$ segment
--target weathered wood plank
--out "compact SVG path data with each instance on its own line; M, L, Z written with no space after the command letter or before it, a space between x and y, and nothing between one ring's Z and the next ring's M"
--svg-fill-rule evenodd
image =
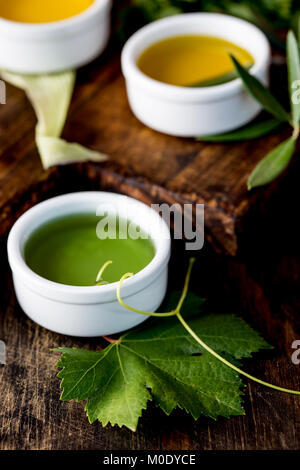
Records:
M0 279L2 288L0 310L0 336L7 343L7 366L0 366L0 393L2 400L0 415L0 449L7 449L298 449L300 442L300 406L298 398L267 390L255 384L248 383L245 392L246 417L233 417L229 420L221 419L216 422L203 418L196 421L178 410L168 417L151 405L144 413L137 432L133 433L127 430L109 427L104 428L99 424L89 425L82 405L74 402L66 403L59 402L59 381L56 377L57 370L55 363L58 356L49 349L60 346L98 349L105 345L104 341L68 338L47 331L32 323L21 311L16 303L8 267L5 262L1 267ZM295 311L294 302L288 303L280 296L269 301L264 293L273 285L268 278L260 282L249 277L245 265L237 263L224 264L224 259L214 257L208 250L204 250L199 257L199 263L193 279L193 288L212 299L210 306L221 309L238 308L251 324L262 332L276 347L275 351L257 355L253 360L245 361L245 368L254 374L272 382L299 389L300 385L299 366L293 365L290 359L292 341L300 335L299 322ZM180 262L186 263L186 255L180 243L174 249L171 271L171 283L178 285L174 274ZM286 259L281 261L280 271L284 265L288 269L290 261ZM3 260L5 247L2 241L1 248L1 259ZM299 305L300 301L298 292L297 300ZM256 273L259 278L263 273Z
M129 109L120 70L118 54L111 47L103 57L79 73L78 82L64 136L109 154L112 161L101 165L93 164L75 165L43 171L34 144L35 116L22 92L8 86L8 103L0 108L0 336L7 344L7 366L0 366L0 449L298 449L300 444L300 408L299 399L267 390L254 384L247 384L245 398L246 416L213 422L204 418L196 422L178 410L168 417L151 405L144 414L137 433L110 427L103 429L100 424L89 425L81 404L59 402L59 382L56 376L56 355L48 349L59 346L101 348L105 343L101 340L88 341L56 335L33 324L21 311L16 302L6 256L6 236L16 218L40 200L62 193L95 188L125 192L146 202L204 202L206 206L206 247L199 255L199 261L193 284L195 290L210 299L211 306L219 310L233 310L239 312L277 348L244 363L248 371L269 381L300 390L299 367L291 363L291 343L299 337L300 278L299 233L294 223L297 212L299 165L297 161L281 179L268 187L248 194L245 185L248 174L264 153L279 141L286 131L261 140L233 145L210 145L166 136L147 129L134 118ZM171 284L177 287L179 267L186 263L186 254L179 242L174 246L171 270ZM232 258L225 255L238 253L239 257Z
M242 234L245 218L250 211L255 210L258 214L269 211L266 202L279 188L282 178L267 187L248 193L246 187L247 178L257 162L286 136L287 130L278 131L275 135L253 141L234 144L209 144L196 142L191 139L180 139L160 134L145 127L132 115L127 100L124 81L120 71L119 54L112 45L103 56L79 73L77 86L64 134L71 141L76 140L83 144L108 154L111 159L107 164L91 165L92 171L103 173L103 179L108 178L113 186L118 187L120 178L129 178L128 185L138 187L145 193L154 194L161 200L183 202L206 203L206 227L208 236L215 248L234 255L238 252L242 243ZM8 87L8 103L0 109L0 208L11 197L44 176L33 141L35 120L28 103L21 92Z

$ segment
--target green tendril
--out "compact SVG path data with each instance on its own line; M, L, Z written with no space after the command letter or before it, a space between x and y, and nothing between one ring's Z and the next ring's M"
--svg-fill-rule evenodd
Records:
M128 305L122 300L121 295L121 288L125 280L133 276L135 274L131 273L127 273L122 276L118 285L117 292L117 297L119 302L123 307L136 313L137 313L149 316L158 317L168 317L176 315L175 311L173 311L166 313L148 312L134 308Z
M108 284L108 282L103 280L102 278L103 274L107 267L113 263L114 262L110 260L105 263L104 264L99 271L96 278L95 284L98 285L103 285Z
M124 281L128 278L133 276L133 273L128 273L121 277L117 290L117 297L120 304L125 308L133 312L149 316L160 317L170 317L176 315L178 319L187 332L191 335L198 344L209 353L221 362L233 370L253 381L272 389L286 393L297 395L300 395L300 391L291 390L274 385L256 378L237 367L221 356L200 339L188 324L184 320L180 312L188 291L191 273L195 258L191 258L185 280L181 296L177 305L176 309L169 312L163 313L146 312L142 310L136 309L126 304L121 297L121 289Z

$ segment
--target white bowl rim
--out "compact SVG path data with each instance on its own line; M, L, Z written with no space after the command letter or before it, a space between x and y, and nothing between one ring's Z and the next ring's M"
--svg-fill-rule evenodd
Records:
M21 281L31 290L38 293L43 296L48 298L58 299L63 302L76 304L81 303L102 303L116 300L116 290L119 283L117 282L101 286L74 286L57 283L46 279L32 271L26 263L20 249L22 233L30 224L33 220L37 220L38 216L65 202L73 203L76 208L76 201L94 201L93 198L98 198L97 204L100 203L103 197L117 200L126 199L131 204L136 206L154 216L161 217L152 208L140 201L122 194L102 191L84 191L65 194L48 199L34 206L21 215L12 227L8 237L7 247L9 262L12 272L18 275ZM165 221L162 220L162 228L165 238L152 240L155 246L155 254L153 258L147 266L133 276L125 280L122 289L122 297L127 297L140 291L152 283L169 262L171 248L170 231ZM50 216L48 220L53 220L54 216ZM66 214L71 212L66 211Z
M47 35L50 33L57 33L61 31L66 31L66 29L76 27L81 27L85 25L87 20L88 21L95 16L94 15L108 8L111 4L111 0L94 0L94 3L80 13L69 18L50 22L38 23L27 23L10 20L0 17L0 26L1 34L13 34L42 35Z
M155 21L141 28L128 39L122 51L121 61L122 63L122 69L125 79L132 79L142 87L146 88L153 93L162 95L165 99L185 101L191 102L195 100L204 102L219 99L226 98L235 94L243 89L242 81L239 78L227 83L208 87L194 88L184 87L167 84L156 80L149 77L139 69L136 62L135 51L139 44L154 31L164 30L165 26L178 23L178 25L200 18L205 18L209 21L222 20L234 23L239 23L248 28L247 34L255 34L259 39L261 43L258 50L259 58L256 59L251 69L251 73L255 75L269 63L270 53L270 45L264 33L257 27L249 22L227 14L201 12L199 13L187 13L175 15ZM176 33L173 34L165 37L173 37Z

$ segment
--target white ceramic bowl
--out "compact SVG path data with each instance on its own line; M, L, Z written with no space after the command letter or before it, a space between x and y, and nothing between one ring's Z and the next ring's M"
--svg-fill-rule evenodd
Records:
M203 135L211 135L229 131L242 126L253 119L261 110L260 106L245 90L240 79L216 86L201 88L195 88L181 87L165 84L150 78L141 72L137 66L137 60L143 51L152 44L160 40L170 37L187 34L199 34L219 37L232 42L249 51L255 59L255 63L251 70L253 75L268 85L268 73L270 61L270 49L268 41L264 34L252 24L229 15L206 13L191 13L174 16L157 21L142 28L131 37L125 45L122 54L122 69L125 77L128 97L131 108L136 117L149 127L167 134L184 137L191 137Z
M76 68L89 62L98 56L104 49L108 41L110 30L110 13L112 0L96 0L89 8L78 15L61 21L37 24L15 22L0 18L0 68L19 73L32 74L49 73Z
M50 281L34 273L25 263L23 254L26 241L37 228L46 222L60 216L76 213L91 212L95 213L99 205L108 204L114 207L119 216L126 218L138 225L151 236L155 247L155 255L152 261L142 270L124 282L122 289L122 296L126 303L136 308L148 311L155 311L161 303L165 295L167 286L167 271L170 254L170 232L166 224L154 210L146 205L134 199L118 194L103 192L83 192L69 194L53 198L39 204L29 210L19 218L11 230L8 240L8 253L9 261L13 274L14 285L18 301L23 310L33 321L50 330L60 333L75 336L89 337L113 334L133 327L144 321L148 317L127 310L120 305L116 295L117 283L100 286L82 287L69 286ZM160 224L159 237L153 228Z

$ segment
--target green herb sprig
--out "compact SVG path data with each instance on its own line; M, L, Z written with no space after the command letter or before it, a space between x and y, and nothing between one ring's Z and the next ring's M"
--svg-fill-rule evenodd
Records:
M287 112L274 96L271 93L258 79L253 76L240 64L236 58L231 57L237 73L247 90L273 118L259 123L251 124L235 131L215 136L198 137L198 140L214 142L222 142L237 141L257 138L267 134L279 127L283 123L289 123L292 128L292 135L286 140L281 143L263 158L258 164L249 176L247 185L249 190L255 187L261 186L271 182L279 176L287 167L295 151L296 143L299 136L300 110L300 105L294 96L295 91L300 84L300 59L299 46L295 34L290 30L287 37L287 54L288 76L288 83L291 111Z
M145 326L137 328L125 334L118 339L104 338L111 344L102 351L93 351L65 348L55 349L62 354L57 366L63 369L57 374L61 378L62 400L86 401L85 409L90 422L100 421L104 426L108 424L125 426L134 431L142 412L147 406L148 401L152 401L168 415L178 406L197 419L201 414L215 419L219 416L227 417L244 414L241 389L243 385L239 375L243 375L256 382L276 390L299 395L299 392L269 384L242 371L239 366L239 360L261 349L270 349L269 345L241 319L231 315L199 315L203 305L203 299L189 293L189 282L194 259L191 258L182 292L175 303L173 294L171 300L171 310L164 313L145 312L126 305L121 296L122 283L133 274L125 274L119 284L117 294L120 304L125 308L144 315L155 317ZM100 269L100 278L110 262Z

